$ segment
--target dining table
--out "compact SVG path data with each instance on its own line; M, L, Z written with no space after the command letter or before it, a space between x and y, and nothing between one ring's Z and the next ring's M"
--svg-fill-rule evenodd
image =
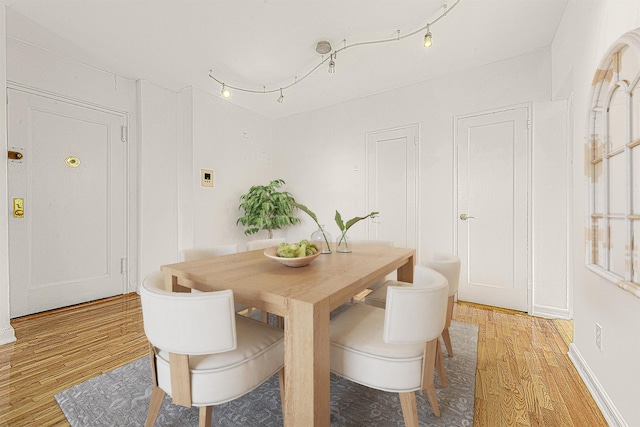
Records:
M231 289L236 302L284 317L284 340L285 397L282 403L284 426L330 426L330 316L332 311L351 301L353 297L392 272L397 271L397 280L412 283L415 260L415 249L372 245L353 245L351 253L338 253L322 254L307 266L296 268L286 266L266 256L261 249L194 261L165 265L160 268L165 274L166 289L174 292L211 291Z

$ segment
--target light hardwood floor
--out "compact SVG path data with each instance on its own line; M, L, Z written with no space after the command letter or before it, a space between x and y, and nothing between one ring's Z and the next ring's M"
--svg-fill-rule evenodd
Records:
M64 426L68 425L53 396L60 391L146 355L148 349L142 326L139 297L134 294L12 320L18 342L0 346L0 426ZM516 426L606 426L604 419L566 355L571 334L571 323L531 317L515 312L458 302L454 310L454 320L477 324L479 328L478 363L476 375L475 427ZM555 326L560 324L561 334Z

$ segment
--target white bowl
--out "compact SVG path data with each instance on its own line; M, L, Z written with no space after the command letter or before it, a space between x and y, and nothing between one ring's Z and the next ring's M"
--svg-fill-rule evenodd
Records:
M277 251L279 247L275 246L265 249L264 255L279 262L284 265L290 267L303 267L308 265L322 253L319 251L315 254L303 257L293 258L287 258L278 256Z

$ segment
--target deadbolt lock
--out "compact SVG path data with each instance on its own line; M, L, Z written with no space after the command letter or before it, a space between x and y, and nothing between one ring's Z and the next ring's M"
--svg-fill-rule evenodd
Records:
M23 158L23 154L19 152L15 151L8 151L8 159L15 160L19 160Z

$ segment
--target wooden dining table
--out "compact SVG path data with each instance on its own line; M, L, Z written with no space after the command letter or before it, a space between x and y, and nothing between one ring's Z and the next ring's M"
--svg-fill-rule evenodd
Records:
M193 288L202 291L233 290L234 301L284 317L285 351L285 398L283 404L284 426L330 426L330 313L381 278L396 270L398 280L412 283L415 258L415 249L368 245L354 245L351 253L322 254L306 267L294 268L285 266L265 256L262 250L251 251L195 261L166 265L160 267L165 274L167 291L188 292Z

